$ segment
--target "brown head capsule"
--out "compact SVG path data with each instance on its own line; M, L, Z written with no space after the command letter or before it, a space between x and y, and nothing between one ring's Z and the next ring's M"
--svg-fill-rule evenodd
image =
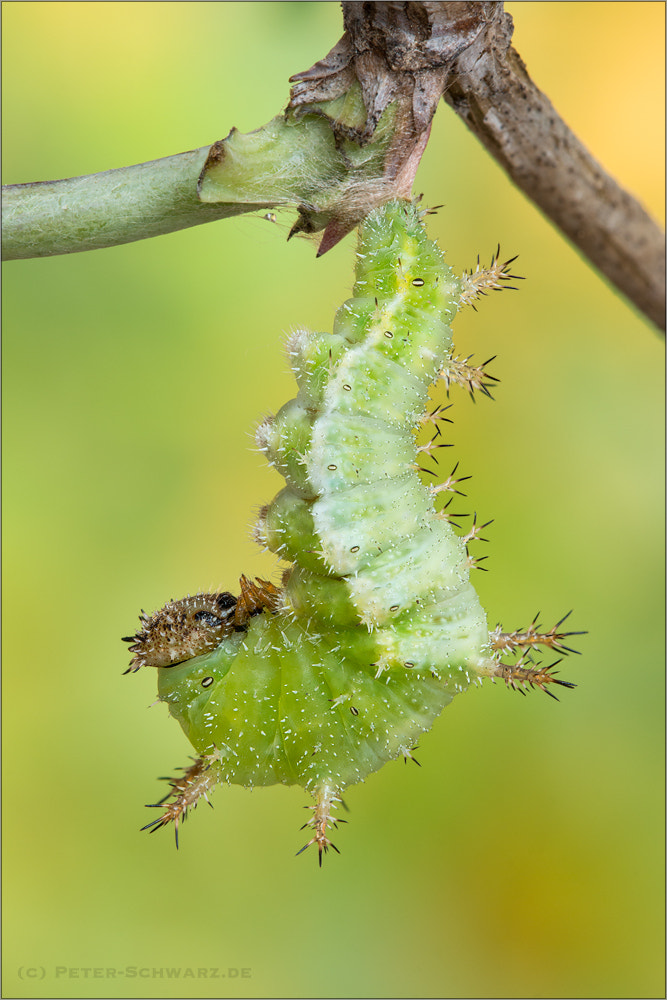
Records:
M136 671L143 666L168 667L212 650L225 638L235 631L234 622L237 600L230 592L217 593L201 593L168 603L151 616L143 614L139 617L143 627L134 635L122 638L124 642L132 643L129 650L135 654L126 673Z
M258 578L254 582L243 575L240 579L240 594L238 599L228 592L214 593L201 593L168 603L152 615L141 614L142 630L131 636L124 637L122 641L130 643L130 651L135 654L126 673L138 671L142 666L169 667L213 650L226 638L239 631L245 631L251 618L265 611L274 612L278 606L280 591L268 581Z

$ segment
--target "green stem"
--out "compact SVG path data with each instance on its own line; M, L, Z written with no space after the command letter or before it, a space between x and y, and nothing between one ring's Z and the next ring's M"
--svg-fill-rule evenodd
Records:
M362 145L352 140L335 138L332 114L340 110L337 103L313 105L313 111L278 115L264 126L245 135L233 128L227 137L207 147L158 160L96 174L54 181L4 186L2 247L4 260L47 256L97 249L147 238L227 217L273 207L297 207L300 217L294 231L316 232L325 228L346 203L346 197L358 200L365 184L373 190L382 178L388 146L394 134L394 111L387 108L371 140ZM358 87L344 95L346 109L355 111ZM351 215L340 236L357 224L358 216Z
M148 162L95 174L53 181L3 186L2 205L3 222L2 241L2 257L6 260L57 255L107 247L155 236L265 207L257 204L203 203L197 196L197 183L207 158L209 147L199 149Z

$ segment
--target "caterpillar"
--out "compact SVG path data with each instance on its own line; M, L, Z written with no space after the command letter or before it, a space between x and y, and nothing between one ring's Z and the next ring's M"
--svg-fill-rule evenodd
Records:
M546 632L535 621L525 630L491 630L469 575L477 563L468 548L486 526L476 523L463 535L441 497L460 493L456 467L441 484L424 483L425 464L442 446L446 407L429 403L429 388L440 380L489 395L493 380L484 369L454 355L450 325L458 309L514 277L496 253L490 267L455 276L437 245L427 237L419 205L396 199L369 214L360 228L353 296L338 309L331 333L295 332L286 348L298 387L297 396L257 428L257 445L287 484L261 512L254 531L257 542L290 564L278 588L265 580L240 579L240 594L200 594L170 603L150 617L142 613L140 631L125 638L135 656L127 672L156 666L159 697L182 726L199 757L158 804L163 813L144 830L174 824L177 846L179 822L218 782L246 785L298 784L313 796L310 838L301 850L316 844L319 859L334 845L328 836L345 788L364 779L394 758L410 759L418 741L457 693L483 678L500 679L516 690L575 686L556 675L557 660L543 667L530 656L538 646L560 657L570 651L561 622ZM420 446L416 432L426 426L434 433Z

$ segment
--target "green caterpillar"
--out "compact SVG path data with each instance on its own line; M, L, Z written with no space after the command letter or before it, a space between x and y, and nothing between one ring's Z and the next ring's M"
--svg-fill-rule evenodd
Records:
M287 485L261 513L255 530L257 541L291 564L278 587L241 578L241 594L198 594L142 618L142 630L126 639L135 655L129 669L157 665L159 694L201 756L159 804L164 812L148 829L175 822L218 782L246 785L298 784L314 796L312 840L321 855L332 845L326 832L343 791L395 758L406 758L453 697L479 678L502 677L511 687L573 685L555 678L552 667L532 664L529 651L540 645L565 654L560 622L549 632L539 632L536 621L524 632L489 632L485 614L468 577L475 562L468 554L467 544L479 535L479 525L461 537L435 502L441 493L457 491L454 473L441 485L425 485L420 475L420 458L438 448L443 408L428 411L428 389L440 378L489 393L488 375L452 357L451 321L460 307L511 276L495 256L490 269L456 277L424 230L421 210L409 202L393 201L368 215L360 231L354 294L337 312L332 334L298 332L289 340L288 351L299 394L257 429L257 445L284 477ZM418 448L414 431L427 422L434 427L434 438ZM519 652L519 660L508 664L500 657Z

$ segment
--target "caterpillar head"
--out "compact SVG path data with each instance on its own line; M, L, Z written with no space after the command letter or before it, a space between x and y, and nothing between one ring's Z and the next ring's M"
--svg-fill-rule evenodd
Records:
M140 617L142 628L136 634L122 638L124 642L132 643L129 651L135 654L126 673L138 671L142 666L169 667L214 649L227 636L234 632L234 617L237 601L230 592L216 593L201 593L178 600L169 602L151 616L142 613Z
M244 631L250 618L264 610L275 611L279 592L269 581L258 579L253 582L243 575L240 580L241 593L237 599L230 592L202 593L169 602L151 616L141 613L142 628L134 635L123 637L122 641L130 643L130 652L135 654L126 673L138 671L142 666L169 667L213 650L226 638L238 631Z

